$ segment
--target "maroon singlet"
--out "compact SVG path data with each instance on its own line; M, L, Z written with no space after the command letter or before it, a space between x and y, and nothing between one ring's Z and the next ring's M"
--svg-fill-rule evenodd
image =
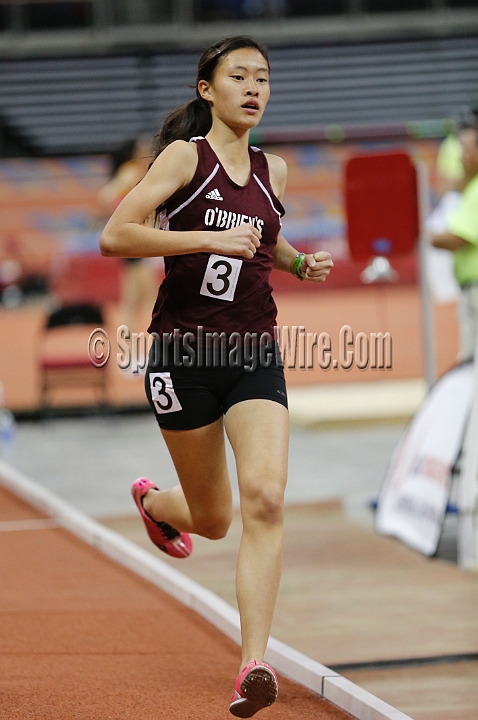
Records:
M269 333L273 337L277 311L269 281L273 263L272 253L277 241L284 209L272 191L267 160L263 152L257 148L250 147L251 174L247 185L241 187L229 177L206 139L199 137L191 139L197 144L198 165L191 183L177 192L167 201L165 210L162 214L161 228L176 231L221 231L248 221L262 232L261 245L252 259L231 255L224 256L207 253L195 253L165 257L166 276L159 289L149 330L158 334L171 333L176 329L182 334L192 332L195 337L199 326L203 326L204 332L233 333Z

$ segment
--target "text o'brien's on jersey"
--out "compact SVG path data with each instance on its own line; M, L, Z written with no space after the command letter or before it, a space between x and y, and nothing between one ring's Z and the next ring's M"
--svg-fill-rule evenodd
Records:
M206 209L204 221L205 225L209 227L214 226L220 229L226 229L246 223L253 225L255 227L262 233L264 221L256 216L250 216L242 213L238 213L221 209L216 207Z

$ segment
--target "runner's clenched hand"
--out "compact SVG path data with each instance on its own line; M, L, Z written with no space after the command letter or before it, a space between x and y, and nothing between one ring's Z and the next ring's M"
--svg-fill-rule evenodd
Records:
M245 223L227 230L213 233L212 240L212 251L218 254L240 256L249 259L254 256L258 247L260 246L261 234L259 230L249 223Z
M300 271L304 279L314 282L323 282L325 281L334 265L330 253L323 251L319 251L312 254L306 254L300 267Z

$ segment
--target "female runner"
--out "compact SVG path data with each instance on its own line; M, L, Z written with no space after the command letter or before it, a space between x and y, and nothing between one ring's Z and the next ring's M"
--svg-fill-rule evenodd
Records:
M151 162L152 150L150 138L140 134L139 138L129 140L122 144L112 156L111 178L100 190L98 194L98 204L103 222L108 218L121 201L128 193L145 175ZM147 258L124 258L122 265L120 315L121 323L127 326L131 332L140 330L145 309L149 312L157 294L157 274L151 260Z
M247 718L276 700L278 678L264 659L280 579L283 530L283 497L286 483L289 427L284 373L273 344L276 309L268 281L272 267L314 282L325 281L333 265L329 253L298 254L280 233L281 202L286 180L286 162L248 145L250 130L258 125L270 96L267 48L248 37L232 37L216 44L203 53L198 66L196 99L168 116L159 134L158 155L144 179L124 199L105 226L100 242L103 255L126 257L165 256L166 277L159 290L149 331L157 334L146 376L146 392L177 471L180 484L163 492L143 477L134 483L132 493L151 539L161 550L176 557L186 557L192 551L190 532L215 540L226 536L232 517L232 496L226 463L224 428L234 451L239 485L243 531L237 564L236 587L242 634L242 659L229 710L236 717ZM226 338L226 347L207 358L207 332ZM161 229L143 224L158 209ZM236 360L242 351L242 364Z

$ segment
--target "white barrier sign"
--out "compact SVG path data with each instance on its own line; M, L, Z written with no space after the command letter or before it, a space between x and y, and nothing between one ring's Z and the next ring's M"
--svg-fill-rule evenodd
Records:
M380 493L376 521L376 529L379 533L395 536L411 547L427 555L435 554L440 537L450 490L451 472L460 451L474 393L474 375L473 364L469 363L455 368L442 377L431 389L429 394L404 433L394 453Z

